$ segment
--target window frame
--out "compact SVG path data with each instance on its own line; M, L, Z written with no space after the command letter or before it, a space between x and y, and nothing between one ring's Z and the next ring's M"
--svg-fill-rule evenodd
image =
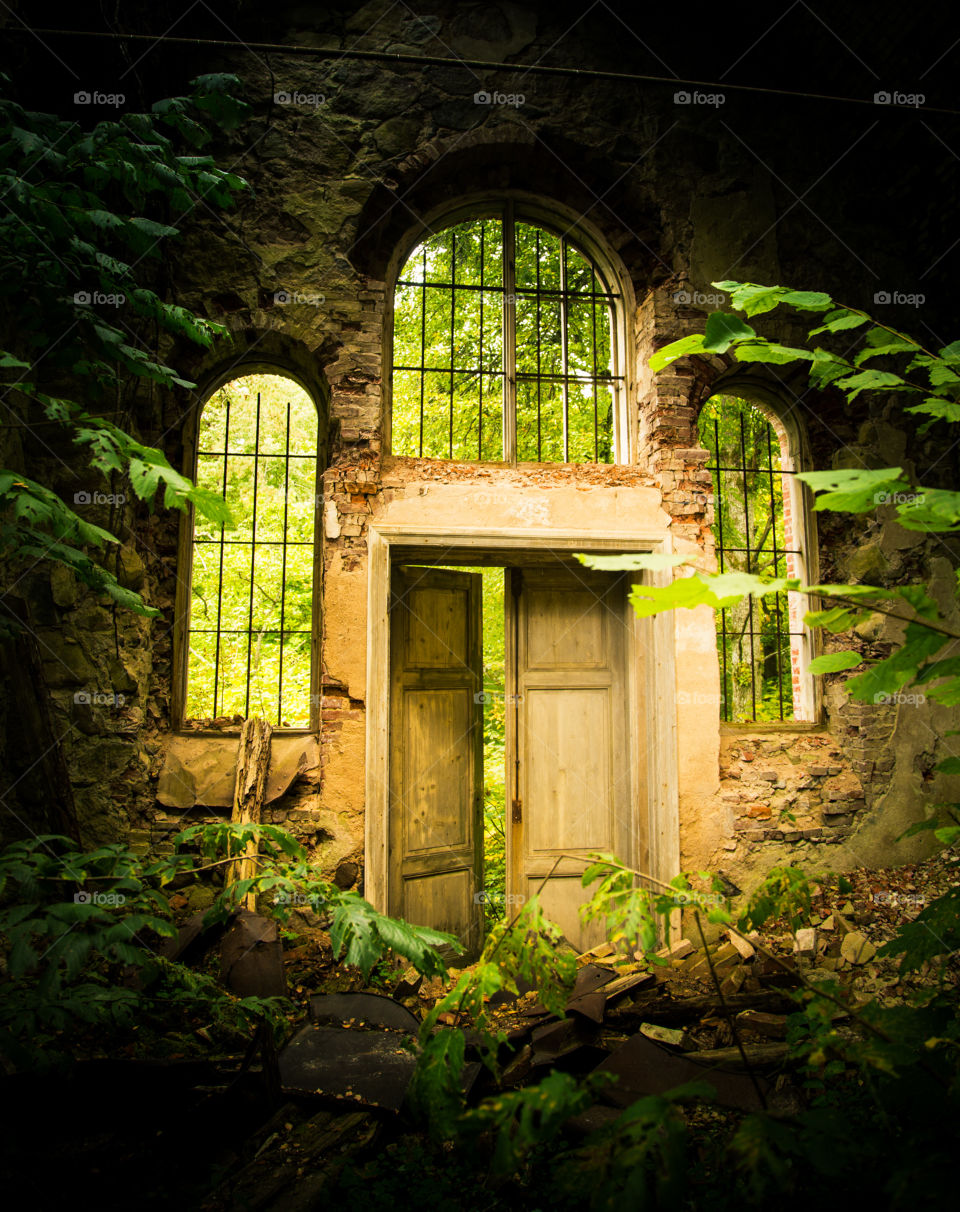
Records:
M763 414L772 428L780 446L780 454L785 497L789 500L794 545L799 549L794 556L797 576L808 584L817 584L819 573L817 535L812 493L805 483L797 478L796 473L812 469L812 462L804 428L798 409L799 399L787 405L779 394L763 382L739 373L730 377L722 376L715 380L702 398L697 414L713 396L724 395L743 399ZM823 706L821 683L809 670L809 664L820 652L820 634L803 622L800 685L801 717L769 721L719 719L720 729L729 734L757 731L812 731L822 727ZM820 599L815 595L801 594L801 615L820 608ZM718 651L715 657L720 668Z
M515 222L529 223L570 241L586 256L611 295L611 328L613 461L589 464L601 468L635 463L637 418L632 416L627 402L633 398L634 377L628 353L627 317L635 314L632 285L626 272L605 246L600 235L562 206L514 191L480 195L430 212L395 249L390 264L384 310L383 445L388 458L419 459L419 455L400 455L392 450L394 300L400 275L413 251L430 236L456 224L476 219L500 217L504 222L503 275L504 318L503 333L504 383L503 418L503 460L422 457L436 463L452 463L492 467L568 467L584 465L562 462L517 460L516 454L516 373L514 285L515 262L512 238Z
M304 391L317 411L318 425L314 488L313 571L310 623L310 713L308 726L285 727L271 723L272 730L284 736L315 735L321 727L321 668L323 585L323 561L322 478L326 463L325 413L317 393L297 371L281 363L256 361L236 364L206 381L197 394L197 402L190 412L183 433L184 446L183 473L195 483L198 466L200 422L203 411L217 392L234 381L254 375L270 375L290 380ZM195 526L195 509L191 503L181 515L178 542L171 686L171 727L174 734L206 736L239 736L241 725L210 727L189 722L186 713L188 691L190 626Z

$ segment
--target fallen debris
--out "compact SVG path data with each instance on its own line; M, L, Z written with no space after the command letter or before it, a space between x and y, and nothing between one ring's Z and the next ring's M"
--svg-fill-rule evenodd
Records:
M398 1112L403 1104L416 1064L415 1054L409 1046L410 1035L385 1028L366 1030L308 1025L301 1028L281 1051L279 1057L280 1080L284 1093L314 1096L352 1102L360 1106Z
M230 990L242 997L253 996L261 997L284 996L287 990L283 966L283 957L277 922L244 909L239 911L223 938L220 950L220 977Z

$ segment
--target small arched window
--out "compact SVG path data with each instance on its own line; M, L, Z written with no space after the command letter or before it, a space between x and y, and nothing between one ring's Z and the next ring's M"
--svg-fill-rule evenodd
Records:
M280 727L310 727L314 640L315 525L318 464L318 413L312 398L294 380L274 374L250 374L231 380L211 395L201 413L198 432L196 480L198 486L225 497L236 525L231 530L198 517L193 530L184 722L197 724L259 716Z
M716 394L705 403L698 421L700 443L711 453L707 466L712 476L714 495L714 536L718 570L805 580L803 493L786 430L775 416L751 401L732 395ZM749 597L731 607L717 610L717 643L721 680L721 717L728 721L812 720L812 683L808 672L810 635L803 622L806 605L804 595L791 590L761 598Z
M618 291L585 250L568 236L516 215L511 204L438 230L414 249L400 270L394 297L391 450L394 455L462 460L612 463L617 456L617 422L621 388L617 334Z

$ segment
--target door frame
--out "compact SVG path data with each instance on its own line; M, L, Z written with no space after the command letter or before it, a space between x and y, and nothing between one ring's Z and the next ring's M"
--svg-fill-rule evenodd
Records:
M366 673L365 848L364 896L382 913L388 910L388 876L390 721L390 638L389 609L392 564L421 562L476 567L479 556L494 556L497 563L522 565L524 553L671 553L671 542L662 532L546 531L542 529L418 528L380 523L368 525L367 628ZM632 858L656 879L669 880L680 868L676 711L657 711L658 704L674 704L676 691L676 625L672 611L645 619L634 618L627 639L627 685L630 716L641 724L630 734L631 796L635 814L633 834L641 843ZM644 584L669 585L672 570L642 573ZM643 703L653 708L641 712Z

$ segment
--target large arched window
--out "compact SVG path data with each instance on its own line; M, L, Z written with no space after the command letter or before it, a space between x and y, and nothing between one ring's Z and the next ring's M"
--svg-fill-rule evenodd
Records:
M567 236L519 216L510 203L439 230L415 248L400 270L394 297L391 450L394 455L462 460L611 463L617 458L616 427L621 387L617 334L618 292L585 250Z
M224 496L237 526L230 530L201 518L194 521L186 669L185 722L197 724L259 716L280 727L310 727L314 637L315 524L318 465L318 414L312 398L293 379L269 374L250 374L230 381L208 398L198 424L196 484Z
M772 413L749 400L730 394L716 394L705 403L698 420L700 442L711 454L707 466L713 481L715 512L713 530L718 567L721 572L741 572L805 580L805 524L802 486L795 478L795 459L786 429ZM810 635L803 622L807 602L801 593L788 591L762 598L748 597L731 607L717 610L717 642L721 680L721 717L728 721L810 721L814 715L811 678L808 674Z

